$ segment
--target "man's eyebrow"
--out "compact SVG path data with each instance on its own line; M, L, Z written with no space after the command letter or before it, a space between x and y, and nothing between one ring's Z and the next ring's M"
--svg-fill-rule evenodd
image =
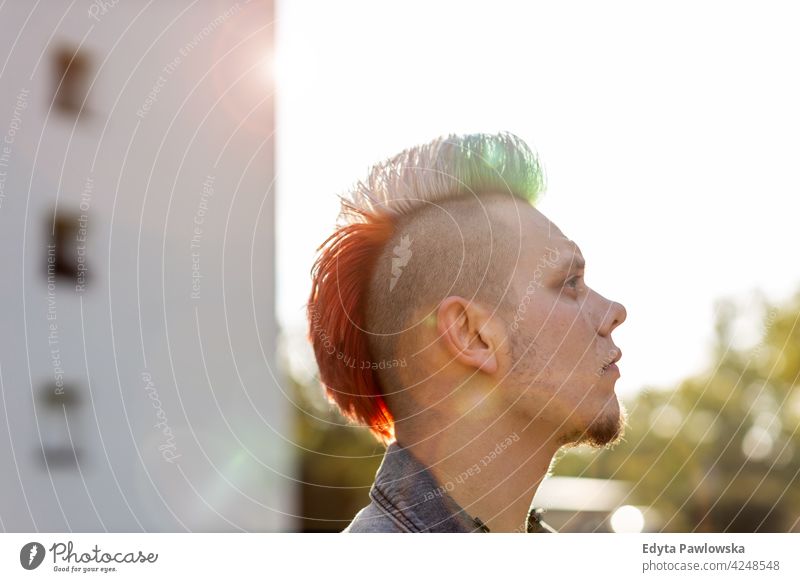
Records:
M585 260L582 255L576 253L568 260L563 261L558 265L559 270L568 271L566 270L573 269L580 270L585 269Z
M571 243L572 253L572 257L561 262L557 268L561 271L568 271L572 269L581 270L586 268L586 262L583 257L580 247L576 243L569 241Z

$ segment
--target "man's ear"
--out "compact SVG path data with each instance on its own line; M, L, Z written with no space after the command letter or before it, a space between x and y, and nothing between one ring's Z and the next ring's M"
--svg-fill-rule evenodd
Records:
M471 302L459 296L449 296L441 302L437 310L437 334L452 358L467 366L478 369L487 374L495 374L499 367L496 353L502 339L502 333L490 316L490 312L475 302Z

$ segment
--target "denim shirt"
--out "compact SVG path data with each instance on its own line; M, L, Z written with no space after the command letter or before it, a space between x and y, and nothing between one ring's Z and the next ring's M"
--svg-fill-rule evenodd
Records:
M396 533L405 532L472 533L489 532L488 528L479 520L472 517L458 505L421 462L416 459L408 450L393 441L387 449L370 492L370 504L358 512L354 519L342 533L372 533L385 532ZM528 531L554 531L539 519L541 510L531 510L528 517Z

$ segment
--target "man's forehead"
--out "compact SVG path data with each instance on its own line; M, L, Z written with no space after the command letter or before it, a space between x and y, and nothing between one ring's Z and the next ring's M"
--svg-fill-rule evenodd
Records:
M529 252L534 255L538 263L542 263L542 257L547 257L546 266L555 269L584 268L585 264L582 252L578 244L565 235L557 226L538 210L534 209L535 213L534 224L526 232L529 243Z
M567 255L569 257L574 257L576 261L583 258L583 254L578 244L563 234L559 233L559 234L549 237L548 242L549 246L557 248L561 254Z
M578 245L561 231L558 226L551 221L542 213L538 209L531 207L531 215L533 219L529 229L525 229L537 238L537 242L548 244L551 246L558 246L561 250L583 255Z
M555 268L563 266L569 268L570 262L574 266L583 264L582 252L577 244L565 235L558 226L539 210L525 201L515 200L516 208L512 205L506 205L502 211L506 228L513 232L518 229L522 236L520 241L524 249L538 261L543 256L547 256L549 265Z
M551 236L543 246L534 247L534 253L540 257L547 257L546 265L554 269L563 270L574 268L581 269L585 267L585 260L579 246L573 241L562 234L557 236Z

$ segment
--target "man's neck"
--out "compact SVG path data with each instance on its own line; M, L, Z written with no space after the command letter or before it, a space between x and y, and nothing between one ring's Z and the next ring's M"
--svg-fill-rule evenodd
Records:
M560 447L549 430L537 430L534 424L514 426L513 422L498 423L476 427L466 426L466 420L460 419L447 429L448 422L436 423L436 430L423 435L418 429L407 435L398 434L398 443L407 449L424 464L453 499L470 515L478 518L493 532L524 532L528 510L539 485L546 475L553 457Z

